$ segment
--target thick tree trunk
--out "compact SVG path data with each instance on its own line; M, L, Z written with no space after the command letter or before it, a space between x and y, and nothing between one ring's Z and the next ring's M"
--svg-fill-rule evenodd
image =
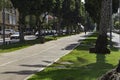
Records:
M102 3L101 14L100 25L99 25L100 27L99 31L99 35L96 41L96 46L95 46L97 54L98 53L110 53L110 52L107 48L108 43L107 34L107 30L109 26L110 18L112 16L108 15L110 14L110 0L103 0Z
M97 39L96 42L95 48L93 52L98 53L102 53L107 54L105 53L110 53L109 49L107 49L108 42L107 35L107 30L110 25L111 20L110 17L111 17L110 14L110 5L111 1L109 0L102 0L102 4L101 13L100 25L98 26L100 27L99 30L99 34Z

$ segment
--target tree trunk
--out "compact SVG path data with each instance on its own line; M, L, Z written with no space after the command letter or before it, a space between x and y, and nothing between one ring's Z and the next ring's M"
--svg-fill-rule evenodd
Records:
M67 25L67 34L70 35L70 27L71 26Z
M20 38L20 42L23 42L24 40L24 34L23 31L24 33L25 21L25 15L23 13L19 13L19 28Z
M112 0L103 0L102 3L101 13L100 26L99 24L100 28L99 31L99 35L97 39L95 49L96 47L96 52L99 53L110 53L110 52L107 48L108 43L107 34L107 29L110 28L108 27L112 25L110 25L111 19L109 18L111 18L110 14L111 10L110 12L111 8L110 10L111 5L110 7L111 1Z
M42 24L43 24L45 19L48 14L49 13L45 13L44 17L43 17L41 21L40 18L39 14L36 14L36 25L38 29L38 40L39 38L41 43L42 43L46 42L45 41L43 30Z
M41 28L42 21L41 23L39 15L36 15L36 24L38 32L38 38L42 44L43 42L44 44L44 37L41 35L43 35L42 32L42 26Z
M111 8L110 10L111 5L110 7L111 0L102 0L102 4L101 13L100 23L99 27L100 25L99 29L99 33L98 38L97 38L94 52L97 53L104 53L102 54L110 53L110 51L111 50L107 49L108 42L107 35L107 30L110 25L111 19L110 20L111 15L110 17L110 12Z
M62 20L60 17L57 24L57 33L60 37L61 35L61 30L60 32L61 27L60 29Z

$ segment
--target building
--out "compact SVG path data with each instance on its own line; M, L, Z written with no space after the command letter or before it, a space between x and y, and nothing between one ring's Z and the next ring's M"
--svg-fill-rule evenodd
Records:
M16 9L12 8L13 9L5 9L5 29L11 29L18 30L18 25L17 27L18 23L17 25L18 19L18 11ZM3 26L2 28L3 24L3 10L1 10L0 13L0 30L2 30Z

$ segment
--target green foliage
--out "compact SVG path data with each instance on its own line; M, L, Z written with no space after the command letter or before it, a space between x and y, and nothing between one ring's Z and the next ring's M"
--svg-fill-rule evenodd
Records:
M52 10L55 2L55 0L22 0L24 1L19 0L15 1L17 0L11 0L11 2L12 2L14 7L17 8L20 13L29 14L36 14L41 15L42 13L49 12ZM21 6L21 4L22 4L22 5Z
M67 55L66 55L52 65L48 67L44 70L36 74L29 79L27 80L96 80L101 76L111 69L115 68L118 62L120 54L119 53L118 49L112 51L112 53L107 55L101 54L91 54L88 52L89 48L90 47L94 45L92 44L94 44L96 40L96 36L98 35L95 34L91 36L90 37L83 41L82 42L81 44L70 53Z
M57 17L60 17L62 13L61 11L62 9L62 4L63 0L56 0L56 1L54 5L52 13Z
M88 12L95 22L99 22L100 18L101 5L101 1L103 0L85 0L85 8L87 12Z
M114 28L119 29L120 29L120 13L115 13L117 14L114 14L113 18L114 24Z
M68 19L69 21L71 10L70 5L70 1L72 0L64 0L62 4L62 13L64 13L63 16L64 19Z
M15 9L16 7L21 15L21 13L28 14L29 7L28 4L28 0L21 0L23 1L19 0L11 0L12 3Z
M36 19L34 15L27 15L25 18L25 22L27 26L29 23L30 28L34 28L35 27Z
M11 9L13 7L10 1L11 0L0 0L0 9L1 11L3 7L9 9Z
M101 4L102 0L85 0L85 7L88 12L95 22L99 23L100 22L100 18ZM113 13L117 12L119 4L119 0L112 0L113 2Z
M62 16L64 20L64 23L65 21L66 25L70 25L77 24L79 21L80 23L81 15L80 11L81 7L80 9L81 5L81 0L75 0L74 3L75 4L72 4L70 3L74 1L70 0L65 0L63 1L62 10L63 16ZM71 5L75 7L73 8L71 8Z
M111 7L114 9L112 9L114 14L115 13L119 10L118 9L120 1L118 0L112 0L113 5L112 3L113 6Z
M120 29L120 21L116 21L114 25L115 29Z
M20 41L23 41L24 37L23 39L23 29L25 26L25 16L28 15L35 15L36 17L36 25L38 29L39 35L40 38L40 31L41 25L44 21L45 18L47 14L46 14L45 13L51 12L51 11L53 8L55 1L56 0L22 0L24 1L18 0L11 0L11 2L12 2L14 7L18 9L19 13L19 23L20 27L19 25L20 35ZM40 16L44 13L45 15L42 19L40 19Z

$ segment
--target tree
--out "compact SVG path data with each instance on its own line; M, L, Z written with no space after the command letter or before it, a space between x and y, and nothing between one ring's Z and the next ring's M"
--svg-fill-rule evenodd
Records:
M82 8L81 0L75 0L75 8L73 12L73 17L74 15L73 21L73 25L76 27L74 27L76 32L79 33L80 31L81 24L79 27L78 23L81 23L82 17L82 10L81 6Z
M115 30L116 29L120 29L120 13L116 13L115 15L114 13L113 20L115 22L113 22Z
M47 13L51 12L52 9L54 5L54 2L56 1L52 0L33 0L31 1L32 0L29 1L30 5L30 8L29 13L36 16L36 25L38 29L38 33L39 33L38 37L41 41L42 43L43 41L43 37L41 36L42 24L44 23L45 17L49 14ZM41 19L41 15L45 15L42 17Z
M112 0L103 0L101 6L102 4L101 12L100 23L99 28L100 26L98 38L97 39L95 49L96 47L96 52L99 53L110 53L108 49L107 48L108 41L107 36L107 29L110 28L108 27L112 25L110 23L112 22L111 19L112 16L111 11L112 13L111 9L112 5L110 4L112 4Z
M18 29L19 27L20 37L20 42L23 42L24 40L24 36L23 31L25 27L25 17L28 13L29 6L28 5L28 0L22 0L24 1L19 0L15 1L17 0L11 0L12 3L15 9L16 8L18 10L19 14L19 23L18 21L19 24ZM21 6L21 4L22 4L22 5Z
M77 24L82 22L82 8L84 8L80 6L83 6L81 2L81 0L65 0L63 1L62 10L63 14L62 17L64 22L67 27L67 32L68 34L73 33L73 27L78 34L80 31L80 26L77 26L79 25Z
M40 37L41 24L44 22L45 16L48 15L44 13L50 12L53 7L54 3L54 0L25 0L23 1L19 0L15 1L17 0L11 0L11 2L12 2L14 7L18 9L19 13L19 25L20 37L20 41L23 41L24 39L23 35L23 31L25 23L25 16L28 15L35 15L36 17L36 23L39 33L39 39ZM42 19L39 17L43 14L45 14L43 18Z
M58 20L56 24L54 25L56 29L56 30L60 36L60 30L62 19L62 17L61 17L63 13L62 12L62 6L63 0L56 0L54 7L52 11L52 12L55 17L57 17ZM55 19L55 18L54 17L54 19ZM55 26L55 25L56 25L57 26Z
M102 4L101 4L103 0L85 0L85 6L86 10L92 18L93 19L96 24L97 22L98 27L97 28L99 31L100 17L101 13L101 9L102 5L101 7ZM112 0L113 2L112 1L113 5L112 3L113 7L112 5L113 11L112 10L113 13L117 12L119 4L119 0Z
M73 15L74 13L73 12L75 8L75 4L73 4L73 0L64 0L62 6L62 14L63 12L62 17L64 22L67 27L67 34L70 34L72 30L72 23L75 15ZM75 3L75 2L74 1L74 3Z
M100 26L99 33L98 38L97 38L95 47L93 51L93 52L98 53L110 53L110 52L107 48L108 43L107 34L107 29L111 26L112 20L111 21L112 13L112 0L102 0L101 7L101 8L100 12L101 10L100 14L99 18L100 16L100 21L99 28Z
M12 5L10 1L11 0L0 0L0 10L4 9L3 8L3 6L8 9L9 7L9 10L12 6Z

